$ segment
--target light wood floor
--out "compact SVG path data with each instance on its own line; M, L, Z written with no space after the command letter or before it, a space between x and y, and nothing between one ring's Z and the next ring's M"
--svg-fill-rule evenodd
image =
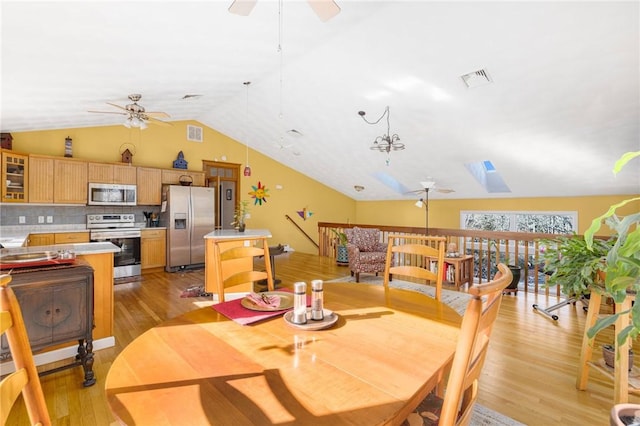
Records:
M612 404L613 386L611 381L599 372L592 371L587 392L575 390L576 371L585 316L581 304L566 306L555 312L561 317L556 323L531 310L532 303L548 306L556 303L558 299L520 293L516 296L504 296L500 313L495 326L491 344L480 385L479 403L529 425L606 425ZM115 327L116 347L96 351L94 370L99 383L89 388L82 388L82 368L64 371L43 377L42 382L54 425L108 425L114 421L105 400L103 381L113 360L126 345L146 330L163 321L210 302L205 298L179 298L183 289L203 283L203 270L186 272L145 274L140 281L117 285L115 289ZM276 257L276 277L282 280L281 286L291 286L294 281L317 279L329 280L350 274L347 268L337 266L330 259L298 253L291 253ZM9 418L8 425L27 425L28 421L21 400ZM598 338L596 348L611 341L611 334L604 332ZM631 397L631 402L640 402L637 397Z

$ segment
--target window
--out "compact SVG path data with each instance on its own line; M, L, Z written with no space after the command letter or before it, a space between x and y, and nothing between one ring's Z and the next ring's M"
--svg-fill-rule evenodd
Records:
M556 234L571 234L577 230L577 212L509 212L487 211L461 211L461 229L501 231L545 233Z

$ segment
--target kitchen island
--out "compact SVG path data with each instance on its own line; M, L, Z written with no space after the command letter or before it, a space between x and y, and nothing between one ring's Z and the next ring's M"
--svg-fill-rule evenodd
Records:
M0 261L2 256L44 252L74 252L77 259L84 262L93 268L94 276L94 320L95 326L93 330L94 350L115 346L115 341L113 329L114 324L113 315L114 308L113 299L114 283L113 272L114 268L113 261L113 254L119 252L120 248L110 242L92 242L88 243L67 244L44 246L8 248L0 249ZM46 348L44 352L35 356L36 361L38 365L56 361L75 355L78 342L68 342L73 345L64 344ZM9 269L1 271L9 274Z
M228 248L240 246L247 246L251 244L258 238L271 238L271 234L269 230L265 229L247 229L243 232L231 229L224 230L216 230L205 235L205 291L209 293L213 293L215 298L217 297L218 285L218 277L214 261L214 244L220 241L224 243L224 248ZM239 285L227 288L227 292L244 294L253 291L252 283L244 283ZM249 269L252 267L250 258L245 260L234 260L241 269ZM223 279L226 273L223 270ZM246 265L240 262L247 262Z

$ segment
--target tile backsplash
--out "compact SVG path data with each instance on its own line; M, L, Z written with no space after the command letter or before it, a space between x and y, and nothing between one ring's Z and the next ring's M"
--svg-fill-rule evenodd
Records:
M135 222L145 224L145 219L143 211L154 211L159 214L159 206L133 206L129 207L115 206L111 207L105 206L83 206L25 205L3 203L0 207L0 227L9 226L13 227L18 226L51 226L52 228L63 225L86 225L86 218L88 214L105 213L115 213L113 214L131 213L135 214ZM20 223L20 217L24 217L24 223ZM51 217L52 221L48 224L47 217ZM43 222L39 222L39 218L43 218Z

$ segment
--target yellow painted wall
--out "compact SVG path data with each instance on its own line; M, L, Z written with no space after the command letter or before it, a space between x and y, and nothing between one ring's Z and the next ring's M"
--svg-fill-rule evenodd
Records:
M202 160L214 160L245 164L246 147L232 139L195 121L172 122L172 127L162 127L151 125L146 130L128 129L121 125L57 130L12 133L14 150L18 152L63 156L65 137L72 137L73 158L107 162L120 162L122 148L133 145L135 152L132 165L171 169L179 151L183 151L189 170L202 171ZM317 253L317 249L284 215L289 215L316 243L318 239L317 222L346 222L355 218L355 201L344 195L251 149L248 153L253 176L241 178L241 199L251 200L249 192L260 182L268 188L268 201L261 206L251 205L250 210L251 218L247 222L248 228L267 228L273 233L273 246L279 243L288 244L295 250L307 253ZM186 138L186 127L189 123L203 128L203 143L189 142ZM304 221L296 212L306 208L314 214ZM282 189L276 190L276 185L282 185Z
M248 193L259 181L269 189L268 202L261 206L251 205L248 228L269 228L273 235L273 244L288 244L298 252L317 253L316 248L284 215L288 215L317 243L317 222L330 222L410 226L421 227L425 225L425 210L414 207L415 200L393 201L356 201L253 150L249 150L252 177L241 177L241 199L250 199ZM73 157L83 159L119 163L121 149L133 145L135 151L133 165L170 168L179 151L183 151L189 170L202 170L202 159L245 164L245 146L230 138L195 121L178 121L169 127L149 126L147 130L128 129L121 125L31 132L12 133L14 151L50 155L64 155L64 140L68 135L73 141ZM454 200L455 194L450 194L448 199L429 200L429 227L459 228L460 212L464 210L521 211L578 211L578 233L583 233L593 218L605 212L609 206L630 196L616 196L549 198L495 199ZM204 143L186 141L186 127L189 123L203 128ZM621 210L621 215L640 211L640 203L636 202ZM305 207L314 214L305 221L296 213ZM275 190L276 185L282 185L282 190Z

